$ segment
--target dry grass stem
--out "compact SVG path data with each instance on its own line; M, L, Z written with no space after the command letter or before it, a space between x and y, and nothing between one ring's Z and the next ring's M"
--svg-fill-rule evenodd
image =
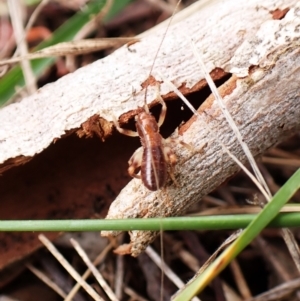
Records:
M148 301L148 300L144 298L135 292L134 290L127 286L124 287L124 292L134 300L141 301Z
M149 245L145 251L146 253L152 260L164 273L178 288L182 288L186 285L184 283L161 259L159 255L158 255ZM200 301L199 298L195 297L191 300L196 301Z
M31 15L29 19L25 28L25 30L23 38L24 40L26 37L26 33L30 30L37 18L41 12L43 8L50 0L42 0L37 6ZM18 48L14 54L15 55L13 56L18 55Z
M48 47L36 52L24 55L24 56L7 59L0 61L0 66L11 64L19 62L23 60L31 60L41 58L61 56L86 54L92 52L106 49L112 47L118 47L127 43L132 42L138 41L137 39L131 38L101 38L97 39L90 39L74 41L59 43L53 46Z
M252 167L257 179L263 188L263 190L259 186L255 180L254 182L261 191L269 202L272 196L266 183L260 171L259 170L254 158L248 146L244 141L244 139L241 134L238 128L219 93L217 88L210 75L205 65L199 52L196 48L195 43L191 39L191 44L193 52L197 59L197 61L202 71L215 99L217 102L224 116L229 124L245 153ZM239 166L244 165L229 151L230 156L235 159ZM246 168L244 166L243 170L250 176L250 172L246 172ZM253 180L252 176L251 178L252 182ZM227 148L224 149L227 151Z
M279 261L277 255L273 250L266 240L260 236L259 236L251 243L255 245L264 257L270 264L273 270L279 278L280 279L285 282L290 280L290 272L286 270L284 262Z
M20 51L21 56L24 57L28 54L28 48L26 38L24 40L25 32L22 21L23 21L23 16L22 11L21 2L17 0L9 0L8 5L11 17L11 20L14 31L16 42ZM33 71L32 71L30 62L26 59L22 59L21 62L23 73L26 84L27 90L29 94L33 94L37 89L36 80Z
M93 262L94 267L95 266L101 263L105 258L108 253L113 247L113 243L110 243L110 244L106 246L104 250L99 254ZM72 289L64 300L65 301L71 301L74 297L77 292L80 288L80 284L78 283L76 283L76 284ZM85 280L90 276L91 272L90 268L89 270L88 268L85 273L81 276L83 280Z
M262 163L277 165L288 166L295 168L299 168L300 166L300 159L282 158L278 158L263 156L262 159Z
M36 268L32 265L30 264L26 264L27 268L43 282L48 286L51 288L59 295L63 298L67 297L66 296L66 293L54 282L44 273Z
M55 247L44 235L40 234L39 237L40 240L50 252L58 261L68 272L85 290L94 300L99 301L104 301L104 299L100 297L94 289L88 284L82 278L78 273L62 255Z
M230 267L233 274L234 279L240 293L243 299L251 298L252 296L246 280L241 269L241 268L236 259L230 263Z
M289 300L291 294L300 288L300 278L297 278L286 282L271 289L266 292L255 297L250 299L245 300L248 301L275 301L282 300L286 298L286 300Z
M183 262L193 271L196 272L200 269L200 267L198 259L189 252L182 248L182 249L179 250L178 255Z
M226 283L224 282L222 282L222 286L226 300L235 301L244 301L236 292L235 290Z
M116 266L115 285L115 293L118 299L121 300L123 295L124 278L124 272L125 274L124 265L124 256L118 255L117 254L116 262Z
M71 238L70 241L73 246L79 255L91 271L97 280L99 284L103 289L112 301L118 301L118 299L107 283L104 279L102 275L100 273L95 267L88 257L84 250L83 250L79 244L75 239Z

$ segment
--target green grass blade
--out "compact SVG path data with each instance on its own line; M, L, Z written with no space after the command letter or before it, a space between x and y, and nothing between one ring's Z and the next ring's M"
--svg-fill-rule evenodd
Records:
M39 50L54 45L58 43L72 40L81 28L89 21L91 17L99 12L105 4L106 0L98 0L92 2L84 8L84 9L73 16L54 32L51 38L41 43L35 50ZM0 106L2 106L13 97L17 88L23 87L25 83L22 71L19 66L14 66L4 77L0 79ZM55 58L45 58L31 61L32 69L34 73L38 78L55 60ZM107 21L123 9L132 0L124 0L122 1L115 1L113 6L108 14L103 21Z
M243 232L241 236L228 247L206 270L187 285L173 300L176 301L185 301L191 299L200 292L229 264L252 240L273 220L284 205L300 187L300 168L294 174L276 194L273 198L263 209Z
M205 216L193 217L153 218L146 219L142 218L138 219L130 219L108 220L101 219L97 220L12 220L0 220L0 231L12 232L13 231L83 231L103 231L101 230L116 231L149 230L151 231L168 230L232 230L245 228L258 216L255 214L243 214L241 215ZM280 228L285 227L300 227L300 213L290 212L292 213L281 213L267 226Z

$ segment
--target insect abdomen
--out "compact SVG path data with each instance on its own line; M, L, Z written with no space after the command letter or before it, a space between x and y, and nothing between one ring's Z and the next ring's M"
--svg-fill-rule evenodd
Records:
M150 148L145 148L143 154L143 158L141 166L141 177L144 184L149 190L153 191L157 190L162 187L165 183L167 179L167 164L165 160L163 152L161 147L148 147Z

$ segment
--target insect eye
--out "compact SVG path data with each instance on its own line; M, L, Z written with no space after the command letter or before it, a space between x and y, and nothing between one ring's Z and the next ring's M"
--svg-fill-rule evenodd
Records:
M157 201L156 200L153 204L154 207L158 207L159 206L159 202Z

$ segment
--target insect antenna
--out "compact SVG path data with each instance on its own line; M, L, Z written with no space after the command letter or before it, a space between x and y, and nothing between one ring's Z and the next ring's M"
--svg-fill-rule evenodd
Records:
M162 37L162 39L158 47L152 64L148 75L148 80L152 74L155 64L157 58L168 31L172 21L179 6L181 2L181 0L179 0L176 5L171 16L167 25L167 27ZM160 225L160 237L161 259L161 289L160 300L162 301L164 298L163 288L164 286L164 258L163 251L164 247L163 242L163 236L162 225ZM156 187L159 187L159 184L158 173L155 166L153 157L152 152L150 152L152 168L153 168L154 176L156 184ZM150 112L146 101L148 89L148 85L146 85L144 97L144 109L147 114L150 114ZM162 219L163 215L162 209L161 210L160 216ZM159 88L156 90L159 91Z
M155 64L157 58L161 48L166 36L170 26L177 11L180 4L182 0L179 0L176 5L174 9L167 25L167 27L163 35L156 52L154 58L153 62L152 64L147 78L149 79L152 74ZM146 85L144 97L144 110L148 113L150 113L149 110L146 99L147 98L148 86L149 85Z

